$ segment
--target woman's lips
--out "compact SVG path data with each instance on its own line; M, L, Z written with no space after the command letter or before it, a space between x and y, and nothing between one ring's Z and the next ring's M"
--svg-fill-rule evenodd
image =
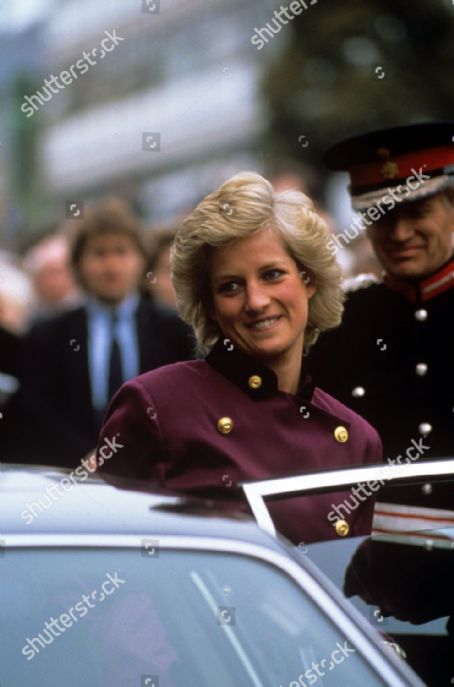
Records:
M278 315L279 316L273 316L265 318L262 318L251 323L246 323L246 327L251 330L259 332L262 331L268 331L276 326L280 320L282 316Z

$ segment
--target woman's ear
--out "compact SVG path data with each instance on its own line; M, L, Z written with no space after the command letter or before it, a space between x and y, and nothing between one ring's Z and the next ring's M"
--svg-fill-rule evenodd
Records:
M306 292L308 300L309 300L313 297L316 292L317 288L316 285L310 282L310 283L306 285Z
M312 298L316 291L316 286L313 282L313 278L309 272L303 268L300 271L300 276L303 281L305 285L308 299Z
M312 279L310 273L306 270L303 268L301 268L300 271L300 276L306 286L310 283Z

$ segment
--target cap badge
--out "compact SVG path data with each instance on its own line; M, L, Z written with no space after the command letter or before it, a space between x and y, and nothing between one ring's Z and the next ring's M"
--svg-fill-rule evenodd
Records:
M380 173L384 179L394 179L399 176L400 171L397 163L390 160L390 156L391 154L389 150L385 148L381 148L377 150L377 157L386 163L380 168Z

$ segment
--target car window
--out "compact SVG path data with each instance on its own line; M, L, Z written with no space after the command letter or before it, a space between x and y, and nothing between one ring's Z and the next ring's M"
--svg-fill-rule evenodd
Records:
M376 494L377 498L374 509L373 532L377 534L426 530L435 529L454 526L454 479L443 479L433 478L423 479L418 484L402 483L398 485L387 485Z
M373 687L384 684L371 670L358 652L292 579L272 565L240 555L160 549L152 543L146 550L116 549L9 549L1 557L0 616L1 649L0 684L9 686L45 685L49 687L141 686L158 687L211 687L217 684L227 687L292 687L316 683L322 687Z
M381 535L313 544L300 549L300 555L308 556L350 599L353 604L383 636L385 640L396 644L405 652L407 661L429 687L438 687L443 684L451 685L454 674L454 654L453 650L454 630L454 596L452 582L454 575L454 528L443 528L437 530Z

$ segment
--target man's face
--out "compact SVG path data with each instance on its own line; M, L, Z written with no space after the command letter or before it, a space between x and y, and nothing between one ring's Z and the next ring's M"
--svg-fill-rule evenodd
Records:
M95 236L87 241L82 254L79 265L80 278L86 290L92 295L102 301L112 304L121 302L124 298L137 289L144 270L144 259L134 241L128 236L113 233Z
M423 278L434 272L451 256L453 248L454 209L443 192L427 199L408 203L386 213L380 220L369 227L367 233L379 261L388 274L403 279L412 279Z

